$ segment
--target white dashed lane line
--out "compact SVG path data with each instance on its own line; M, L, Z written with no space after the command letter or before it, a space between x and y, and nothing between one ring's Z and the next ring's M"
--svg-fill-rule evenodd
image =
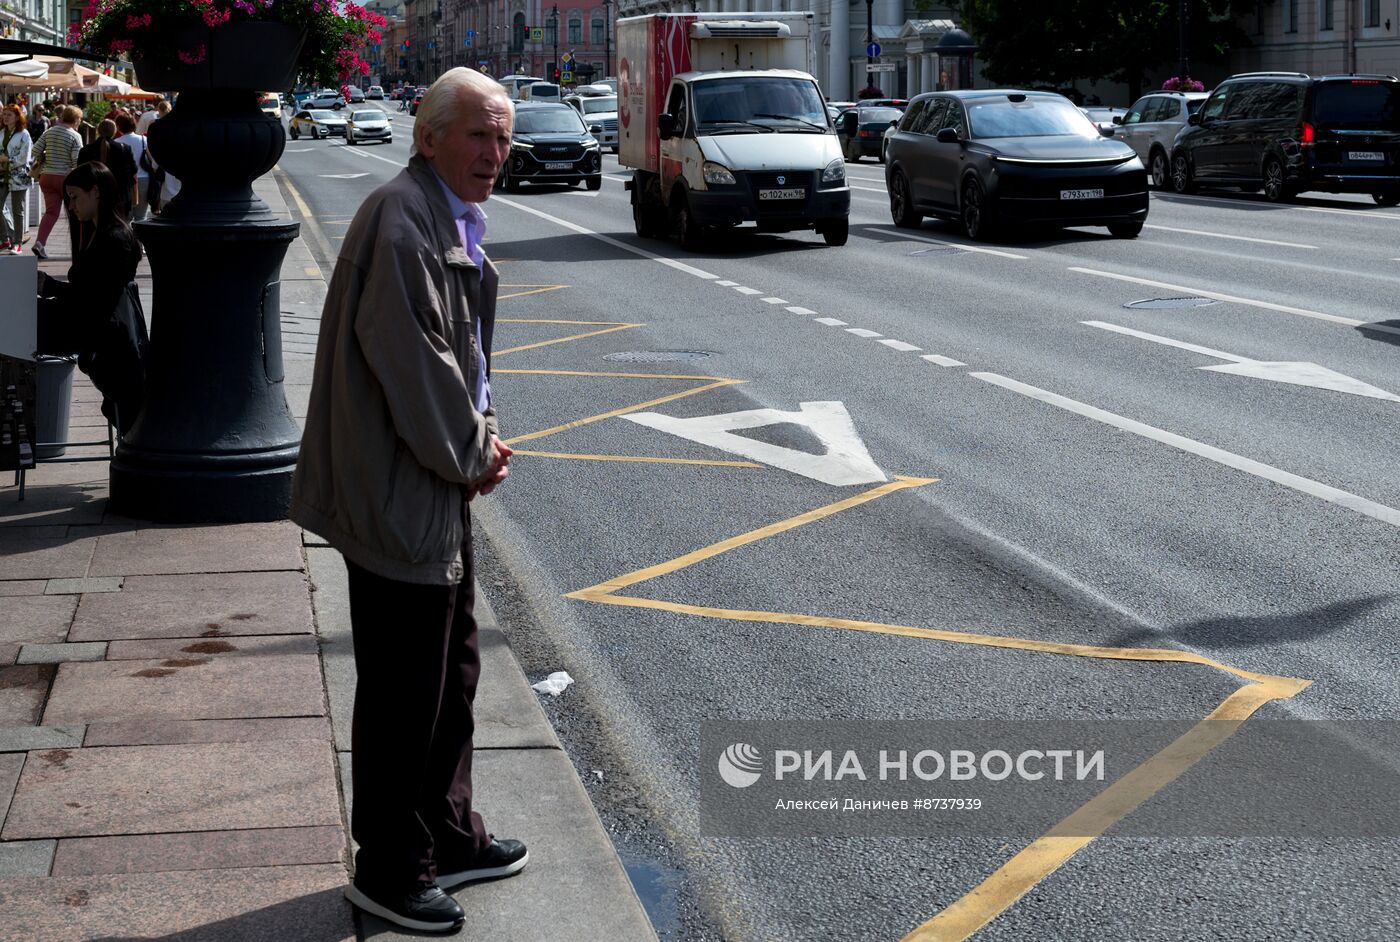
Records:
M847 328L847 332L859 337L866 338L876 338L884 336L881 333L871 330L863 328Z
M747 296L759 295L763 293L761 290L743 286L739 286L735 285L734 290Z
M805 316L815 316L818 312L799 306L789 306L785 309L792 313Z
M835 318L827 317L823 317L821 318L815 318L815 322L821 324L828 326L846 326L847 322Z
M776 297L766 297L761 299L765 303L777 305L786 305L788 302L784 299Z
M912 352L919 351L921 348L903 341L892 339L883 339L878 342L899 352Z
M942 355L931 354L929 355L923 355L921 359L940 366L947 367L960 367L968 365L961 361Z

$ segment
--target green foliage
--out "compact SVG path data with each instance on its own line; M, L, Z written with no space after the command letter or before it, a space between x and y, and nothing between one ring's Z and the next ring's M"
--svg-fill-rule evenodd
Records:
M84 121L94 126L106 117L113 107L112 103L104 100L94 100L88 102L84 107Z
M980 46L978 57L989 80L1009 86L1066 86L1078 80L1124 82L1134 97L1140 91L1144 73L1179 60L1179 3L1175 0L956 0L954 7L962 25ZM1252 13L1262 0L1187 0L1189 53L1192 63L1221 61L1229 48L1250 45L1247 35L1234 24L1238 17Z

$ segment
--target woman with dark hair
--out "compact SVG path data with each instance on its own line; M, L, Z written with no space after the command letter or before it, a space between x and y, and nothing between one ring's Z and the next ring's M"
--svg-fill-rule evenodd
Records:
M101 163L81 163L66 176L62 185L71 211L76 220L73 261L66 282L39 272L38 352L42 354L78 354L79 364L104 396L102 411L123 434L135 420L144 396L144 373L141 362L146 342L146 326L139 313L122 304L142 256L140 245L119 209L121 188L112 172Z
M19 106L10 103L0 110L0 170L0 179L3 183L5 237L0 243L0 252L21 253L27 222L27 201L30 185L31 139L26 127L26 118Z
M117 126L113 120L105 119L97 124L97 138L80 149L78 155L78 163L96 162L106 165L115 177L118 184L119 203L118 211L129 220L131 209L140 200L136 190L136 182L138 170L132 150L126 143L116 140Z

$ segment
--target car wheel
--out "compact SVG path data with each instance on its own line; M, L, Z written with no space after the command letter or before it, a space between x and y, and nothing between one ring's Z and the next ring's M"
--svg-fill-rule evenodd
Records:
M1282 202L1291 199L1293 194L1285 182L1284 168L1280 160L1274 156L1266 159L1263 168L1263 192L1266 199L1271 202Z
M1171 182L1174 193L1187 194L1195 192L1196 186L1187 157L1183 152L1173 155L1171 166Z
M1141 232L1145 224L1139 221L1129 222L1111 223L1107 227L1111 235L1116 238L1125 239L1132 239L1137 237Z
M882 141L878 159L881 164L885 164L887 160L887 142Z
M890 207L892 219L895 225L901 228L917 228L922 224L923 218L914 208L909 186L904 174L897 170L893 176L890 186Z
M1400 191L1392 191L1390 192L1376 193L1372 194L1372 199L1379 205L1385 207L1393 207L1400 204Z
M502 169L503 187L506 191L513 193L519 192L521 186L520 181L513 177L510 173L508 168Z
M299 132L297 127L293 125L290 130L290 135L291 139L295 141L299 139Z
M819 230L827 246L843 246L848 242L849 222L848 217L823 224Z
M1165 151L1160 148L1154 148L1150 154L1149 163L1154 185L1157 189L1166 190L1169 185L1169 163Z
M586 181L586 188L590 191L597 191L601 189L602 185L602 176L601 174L588 178Z
M682 248L691 251L697 251L704 248L706 241L707 233L704 227L696 223L688 201L683 195L678 195L673 212L673 229Z
M979 180L971 176L964 182L961 193L961 218L965 235L974 241L987 240L991 237L995 229L994 213L989 205L983 188Z
M392 136L384 139L384 144L388 144L392 143Z

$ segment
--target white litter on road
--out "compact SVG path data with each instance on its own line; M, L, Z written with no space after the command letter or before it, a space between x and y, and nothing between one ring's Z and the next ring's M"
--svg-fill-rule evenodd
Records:
M551 674L544 680L532 685L533 689L541 693L546 693L552 696L559 696L569 686L574 683L574 679L566 672L560 671Z

